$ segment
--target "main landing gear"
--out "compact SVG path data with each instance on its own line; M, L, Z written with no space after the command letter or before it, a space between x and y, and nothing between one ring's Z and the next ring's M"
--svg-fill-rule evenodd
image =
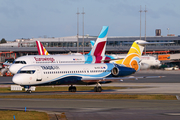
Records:
M100 83L97 83L95 87L94 88L94 92L101 92L102 90ZM76 87L72 85L71 85L68 90L70 91L68 92L76 92Z
M101 92L102 90L100 83L97 83L95 87L94 88L94 92Z
M69 92L76 92L76 87L72 85L69 87Z

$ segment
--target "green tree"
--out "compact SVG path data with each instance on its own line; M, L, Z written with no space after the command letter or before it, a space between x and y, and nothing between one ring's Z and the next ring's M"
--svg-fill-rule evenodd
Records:
M7 42L3 37L1 40L1 43L7 43Z

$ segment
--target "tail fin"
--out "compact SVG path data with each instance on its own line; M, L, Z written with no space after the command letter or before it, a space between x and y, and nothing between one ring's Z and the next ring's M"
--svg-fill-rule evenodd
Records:
M94 40L90 40L91 46L92 49L95 43L95 41Z
M126 66L126 67L130 67L135 69L136 71L140 70L140 64L139 64L142 53L143 53L144 47L145 46L147 42L142 40L136 40L132 45L127 55L124 59L115 61L115 63L120 64L122 64Z
M49 54L45 48L43 46L40 41L36 41L36 43L39 55L49 55Z
M91 46L92 49L93 47L95 43L95 41L94 40L90 40ZM91 48L91 51L87 54L90 55L91 55L92 50Z
M91 53L90 51L90 55L95 56L104 56L105 55L105 51L107 38L108 28L110 27L106 26L103 26L103 27L100 34L99 35L93 47L92 48Z

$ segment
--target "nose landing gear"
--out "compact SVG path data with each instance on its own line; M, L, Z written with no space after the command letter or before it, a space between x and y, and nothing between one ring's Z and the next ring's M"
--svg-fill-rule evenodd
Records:
M72 85L69 87L69 92L76 92L76 87Z
M25 90L26 92L31 94L32 93L31 88L31 86L25 86Z
M26 92L31 94L33 92L31 90L27 90Z

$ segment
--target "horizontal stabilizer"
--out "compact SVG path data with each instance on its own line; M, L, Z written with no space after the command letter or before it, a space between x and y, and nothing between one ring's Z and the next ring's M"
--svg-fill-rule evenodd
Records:
M140 42L142 43L136 42L137 44L142 45L146 45L159 44L164 44L175 43L173 42Z

